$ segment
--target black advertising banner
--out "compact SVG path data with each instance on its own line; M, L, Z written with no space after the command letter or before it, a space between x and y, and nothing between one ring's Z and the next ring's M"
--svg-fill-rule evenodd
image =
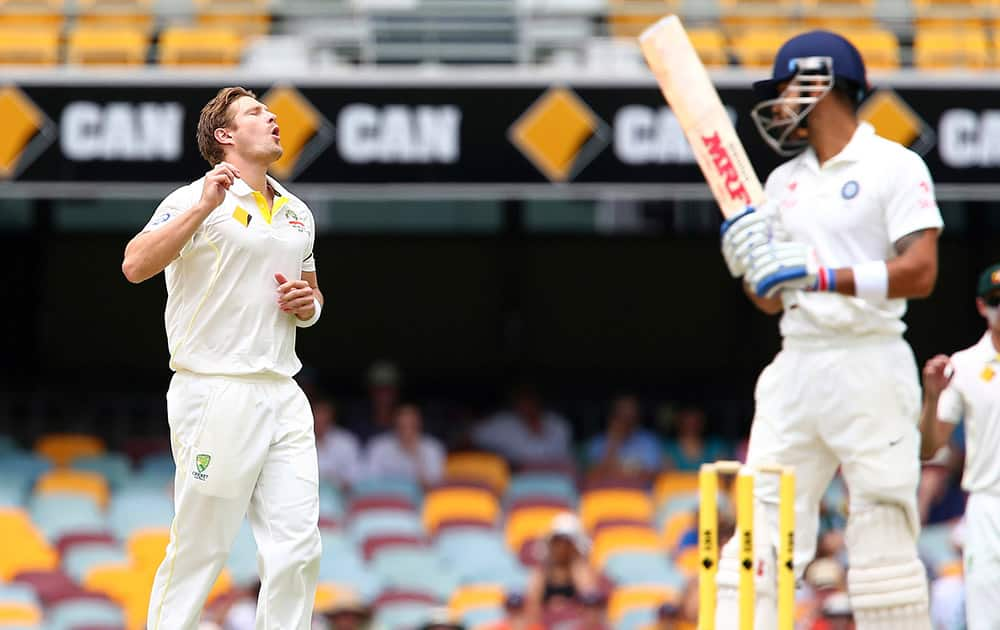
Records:
M272 170L279 179L307 184L360 187L393 184L427 184L462 187L603 184L623 187L654 184L700 184L702 180L681 130L654 85L450 85L394 84L376 88L367 83L355 86L298 86L279 84L251 86L277 115L285 154ZM0 112L4 113L5 137L0 138L0 192L22 184L47 185L179 184L195 179L208 168L198 153L194 132L201 107L214 95L216 87L109 83L0 85ZM880 133L923 153L938 184L990 184L1000 179L1000 89L940 89L908 87L877 92L860 112ZM748 114L754 99L748 89L722 88L720 92L761 178L780 161L758 137Z

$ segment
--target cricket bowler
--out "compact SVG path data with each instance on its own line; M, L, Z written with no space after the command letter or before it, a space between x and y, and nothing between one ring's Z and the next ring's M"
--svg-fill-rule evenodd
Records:
M922 437L921 456L929 460L940 447L948 443L955 425L964 420L966 435L966 451L962 487L969 495L965 511L966 533L963 549L966 621L968 630L987 630L1000 627L1000 544L1000 444L1000 264L995 264L983 272L978 281L976 305L979 313L986 320L987 330L976 344L949 357L945 355L935 356L926 363L923 374L924 402L920 425Z
M135 284L164 271L168 296L165 317L172 377L166 401L175 464L175 513L165 557L156 574L147 619L148 630L194 630L207 595L225 563L244 516L248 514L257 545L261 584L256 614L256 629L309 629L322 547L318 527L318 470L311 406L293 378L302 366L295 353L296 330L316 324L324 301L318 286L313 250L315 227L310 209L266 173L283 152L276 117L249 91L235 86L220 90L202 109L197 129L198 150L212 167L203 177L167 195L144 228L126 247L122 272Z
M766 203L736 215L722 226L722 250L732 276L743 279L746 291L762 312L781 315L782 349L758 378L747 460L749 465L774 464L794 467L796 480L794 563L798 576L815 553L820 499L839 466L851 494L846 539L849 563L848 592L859 630L930 630L925 569L917 557L919 454L920 385L914 355L902 336L907 299L929 296L937 279L937 238L943 226L928 169L918 154L879 136L855 112L869 90L865 67L858 51L844 38L828 31L811 31L789 39L776 54L771 78L753 84L760 101L750 113L765 141L782 156L795 156L772 172L765 185ZM778 528L778 479L759 475L755 491L756 629L771 630L777 627L775 554ZM723 549L718 570L717 628L730 629L737 625L737 541L731 540Z

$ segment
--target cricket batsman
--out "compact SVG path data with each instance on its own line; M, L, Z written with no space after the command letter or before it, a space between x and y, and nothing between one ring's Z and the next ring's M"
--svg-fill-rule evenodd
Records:
M976 344L949 357L942 355L935 356L926 363L923 374L924 402L920 425L922 438L921 457L930 459L939 448L947 443L956 424L964 420L966 433L966 458L961 487L969 493L965 514L966 534L963 549L966 620L968 630L987 630L1000 627L1000 610L996 607L1000 599L1000 465L996 456L1000 451L1000 264L994 264L979 276L976 307L988 326L985 334Z
M879 136L855 114L869 87L860 53L843 37L823 30L793 36L777 53L771 78L753 85L761 100L750 113L766 142L781 155L794 157L773 171L765 184L766 204L747 209L722 225L722 251L732 276L743 279L746 292L764 313L781 314L782 349L758 379L755 394L756 408L750 434L748 464L778 463L796 469L795 567L799 575L815 553L820 499L839 466L851 494L846 539L849 560L848 591L859 630L930 630L925 570L917 556L918 521L916 499L919 470L920 385L914 355L902 337L907 299L930 295L937 276L937 238L943 225L928 170L919 155ZM778 528L778 482L774 476L760 476L755 493L756 629L771 630L777 627L775 554ZM731 540L722 551L718 573L717 628L737 627L737 541Z
M203 177L171 193L159 205L148 224L126 247L122 272L135 284L164 271L167 289L165 320L173 376L167 396L167 409L175 464L175 513L165 557L156 574L147 619L148 630L194 630L207 595L223 567L244 516L248 514L257 545L261 584L256 615L256 629L309 629L322 547L318 527L318 467L310 404L292 377L302 366L295 353L296 330L316 324L324 301L318 286L313 250L315 227L310 209L266 173L283 152L275 115L248 90L232 86L219 91L202 109L197 129L198 149L212 167Z

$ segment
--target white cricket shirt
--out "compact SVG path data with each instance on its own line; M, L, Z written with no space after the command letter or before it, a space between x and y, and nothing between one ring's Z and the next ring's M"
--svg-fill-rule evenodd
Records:
M841 152L820 166L814 151L810 148L773 171L766 182L765 189L768 205L780 218L779 229L789 238L815 247L821 265L834 268L848 267L862 262L887 260L896 256L894 243L908 234L922 229L943 227L928 168L917 154L896 143L877 136L871 124L861 123L850 141ZM783 291L784 312L780 327L784 337L816 337L876 335L899 335L906 329L901 319L907 309L904 299L886 299L871 302L845 295L802 291Z
M951 358L954 373L948 387L942 392L938 406L938 418L942 421L956 424L964 419L966 436L966 457L962 486L967 492L985 492L1000 495L1000 387L1000 351L994 347L989 331L979 342L970 348L955 353Z
M255 374L295 375L302 366L295 353L296 318L279 310L275 273L299 280L302 272L316 271L312 251L316 229L309 208L268 176L276 196L269 212L264 196L238 178L226 193L223 203L210 213L178 256L165 268L165 276L168 295L165 314L171 369L206 374L240 375ZM159 229L193 207L201 197L204 177L171 193L159 205L143 232Z

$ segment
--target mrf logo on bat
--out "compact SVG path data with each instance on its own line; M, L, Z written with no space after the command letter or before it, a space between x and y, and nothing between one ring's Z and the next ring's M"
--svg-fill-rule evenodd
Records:
M707 151L717 172L724 180L725 189L731 199L741 201L747 204L751 204L751 198L743 183L743 181L732 160L729 152L723 144L718 132L701 138L703 146Z

